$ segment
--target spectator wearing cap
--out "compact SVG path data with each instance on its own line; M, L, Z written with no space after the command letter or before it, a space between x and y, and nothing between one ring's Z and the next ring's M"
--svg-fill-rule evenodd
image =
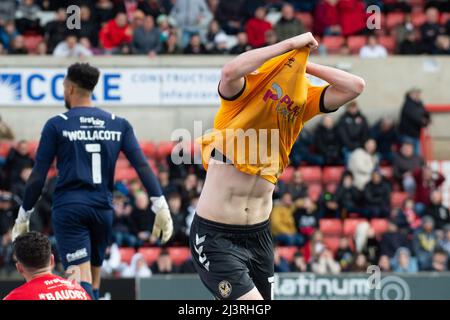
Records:
M383 177L379 171L376 170L372 172L371 179L364 188L364 202L368 212L368 218L387 218L390 213L390 202L391 186L385 181Z
M424 216L422 220L422 227L416 231L413 237L412 243L414 252L418 260L420 270L428 270L431 268L432 260L432 255L437 245L437 238L435 234L434 223L434 219L429 216Z
M359 54L361 58L386 58L388 54L386 48L384 47L380 44L376 35L369 35L367 39L367 44L362 47Z
M115 18L106 23L100 31L99 37L101 46L102 46L106 53L110 53L115 54L119 53L124 52L124 48L130 44L132 40L132 32L131 28L128 23L126 13L118 12Z
M389 220L388 225L387 231L382 235L380 242L380 255L385 255L390 258L394 257L397 251L401 247L409 247L409 243L407 238L405 234L399 231L398 226L391 220Z
M379 163L379 159L376 153L376 142L372 139L368 139L364 144L364 148L357 148L350 154L347 167L350 172L352 172L354 179L354 185L359 191L363 191L366 185L371 179L372 172L378 167Z
M409 249L405 247L400 247L397 251L393 259L392 260L392 267L393 265L392 271L398 273L415 273L419 271L416 259L413 257L411 257L411 253Z
M337 130L338 136L342 144L345 158L347 160L350 152L358 148L362 147L369 136L369 130L368 123L366 118L361 112L356 101L351 101L346 107L345 113L341 117L337 125Z
M429 7L425 12L426 22L420 26L421 37L425 52L429 54L433 53L436 49L435 42L439 34L445 33L445 29L439 22L439 16L440 18L439 10L435 7Z
M285 3L282 7L281 12L281 18L276 24L274 28L278 39L280 41L296 36L305 32L305 28L302 22L295 17L295 11L293 6L289 3Z
M285 193L281 198L280 203L274 205L270 219L271 223L271 231L275 242L280 244L289 246L294 245L299 246L303 244L303 238L297 231L295 219L294 214L295 207L290 193Z
M171 9L170 16L174 22L177 28L181 29L181 43L182 47L187 46L193 35L199 35L202 43L205 39L207 27L213 17L205 1L206 0L178 0Z
M413 88L407 92L405 96L405 100L401 110L399 128L399 133L401 136L402 142L411 142L414 146L415 154L420 154L420 142L419 140L422 128L426 127L430 122L430 114L425 109L421 97L421 90L418 88Z
M255 48L261 47L266 43L265 34L267 31L272 29L272 25L267 21L265 19L267 13L265 7L261 6L256 9L253 17L249 19L246 25L245 29L248 36L248 40L250 45Z
M58 57L88 57L93 55L91 51L87 48L79 43L76 34L68 34L65 40L57 45L53 52L53 56Z
M218 33L215 37L214 40L214 44L211 50L210 49L210 53L217 54L228 54L228 37L226 34L222 33Z
M381 120L380 120L371 128L370 135L376 142L377 146L377 152L380 156L382 160L392 163L393 157L393 151L399 141L398 133L393 120L384 116Z
M329 165L334 166L342 164L341 143L338 137L337 132L337 128L335 127L333 118L329 116L324 116L321 123L316 127L314 134L314 144L317 152L323 159L323 165Z
M425 215L433 217L435 222L435 226L437 230L442 230L445 226L450 224L450 213L448 208L442 204L442 193L438 190L433 190L430 195L430 202L425 210Z
M400 148L399 152L394 153L393 160L393 173L394 177L402 186L404 190L410 194L410 196L413 196L415 191L415 182L413 176L413 172L422 167L423 163L424 163L422 157L414 153L414 147L412 143L407 141L402 144Z
M159 29L155 27L154 22L154 18L151 16L146 16L144 20L144 25L134 30L132 44L132 51L134 54L147 55L153 57L162 50L161 35Z
M230 49L230 53L236 55L240 54L253 49L251 45L248 42L248 37L246 33L244 32L239 32L237 35L237 44Z

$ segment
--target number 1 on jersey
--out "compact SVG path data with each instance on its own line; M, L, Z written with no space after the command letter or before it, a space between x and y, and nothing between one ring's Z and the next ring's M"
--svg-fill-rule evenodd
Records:
M97 143L98 144L86 144L85 146L86 150L88 153L92 153L92 173L93 183L96 184L101 184L102 182L101 165L101 145Z

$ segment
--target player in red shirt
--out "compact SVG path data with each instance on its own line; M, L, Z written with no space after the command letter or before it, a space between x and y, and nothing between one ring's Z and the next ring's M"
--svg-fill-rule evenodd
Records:
M51 244L47 237L37 232L28 232L16 238L13 244L13 251L15 259L17 260L16 267L19 273L24 277L27 282L14 290L7 295L3 300L92 300L87 293L77 282L68 280L52 274L54 263L54 257L51 251Z

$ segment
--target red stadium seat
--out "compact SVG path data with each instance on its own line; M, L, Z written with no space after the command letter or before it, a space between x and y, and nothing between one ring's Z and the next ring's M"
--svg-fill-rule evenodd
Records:
M140 253L141 253L146 261L147 265L151 265L156 261L159 256L161 249L162 248L153 247L149 247L151 248L141 248L137 251Z
M322 175L322 181L324 184L331 183L336 183L340 182L342 175L345 170L346 169L342 166L333 166L329 167L325 167L323 170Z
M389 53L394 53L396 46L396 40L394 36L380 36L378 39L380 44L386 48Z
M121 261L125 263L130 264L131 261L133 256L136 252L134 248L129 248L121 247L123 248L119 248L120 253L121 257Z
M300 12L296 14L297 19L300 20L308 31L311 31L313 27L314 19L312 15L310 13L306 12Z
M294 254L298 251L298 248L294 246L278 246L277 249L280 255L281 256L286 259L289 263L293 261Z
M39 144L39 141L33 140L31 140L27 142L28 144L28 151L33 158L34 158L35 155Z
M322 44L327 48L328 52L332 54L334 53L338 53L345 41L344 37L338 36L324 36L322 40Z
M381 166L380 169L381 173L385 178L389 180L393 178L393 168L390 166Z
M390 30L394 28L398 25L404 23L405 19L405 14L402 12L392 12L388 14L386 18L386 26L388 30Z
M347 40L347 43L350 50L352 54L356 54L359 53L360 49L366 44L366 40L367 40L366 36L349 36Z
M387 219L373 218L370 223L372 228L375 232L376 235L380 235L386 232L388 227L388 221Z
M124 180L129 181L137 179L137 174L134 168L117 168L119 169L115 171L115 177L114 177L116 181L120 181Z
M404 202L408 197L408 193L404 192L393 192L391 195L391 207L394 208L400 208L402 207Z
M24 37L24 45L29 53L32 54L37 52L37 48L40 43L43 42L44 38L42 36L38 35L28 35Z
M293 174L295 170L295 168L291 166L287 166L289 167L286 167L278 179L284 182L287 182L291 181Z
M129 168L130 166L130 164L128 160L127 159L119 158L118 159L116 162L116 170L119 169Z
M412 12L411 17L411 21L414 26L417 27L421 26L426 20L426 16L424 12L422 11L418 12Z
M339 247L340 236L324 236L323 241L324 244L326 248L330 250L335 254Z
M315 166L304 166L299 169L302 174L303 181L307 184L311 183L320 182L321 182L322 176L322 172L321 167Z
M355 232L358 225L359 224L363 222L365 222L368 220L361 218L349 218L344 220L343 228L343 232L345 236L353 236Z
M167 156L171 154L172 149L174 145L174 142L170 141L163 141L159 143L156 150L156 155L157 159L161 160L166 158Z
M309 198L315 202L318 200L322 192L322 185L319 183L308 184L308 194Z
M140 144L144 154L147 158L151 158L155 157L156 151L156 147L154 143L149 141L141 141Z
M190 258L190 249L187 247L172 247L168 249L169 253L170 256L174 264L179 265L180 265Z
M0 157L6 158L12 146L12 143L8 141L3 141L1 142L0 143Z
M441 14L440 21L441 25L445 25L446 24L449 19L450 21L450 12L444 12Z
M324 218L319 220L320 231L325 235L339 235L339 237L342 233L342 223L340 219L336 219Z

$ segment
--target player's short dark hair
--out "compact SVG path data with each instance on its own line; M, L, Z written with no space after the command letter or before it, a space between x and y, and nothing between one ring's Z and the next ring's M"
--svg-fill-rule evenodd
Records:
M44 235L38 232L33 231L21 235L17 237L13 243L13 253L18 262L20 262L25 268L32 269L39 269L44 268L48 266L50 262L52 252L51 249L51 244L48 238Z
M97 84L99 79L100 73L99 69L96 68L87 63L76 63L71 65L68 69L67 75L67 79L74 83L81 88L92 92Z

